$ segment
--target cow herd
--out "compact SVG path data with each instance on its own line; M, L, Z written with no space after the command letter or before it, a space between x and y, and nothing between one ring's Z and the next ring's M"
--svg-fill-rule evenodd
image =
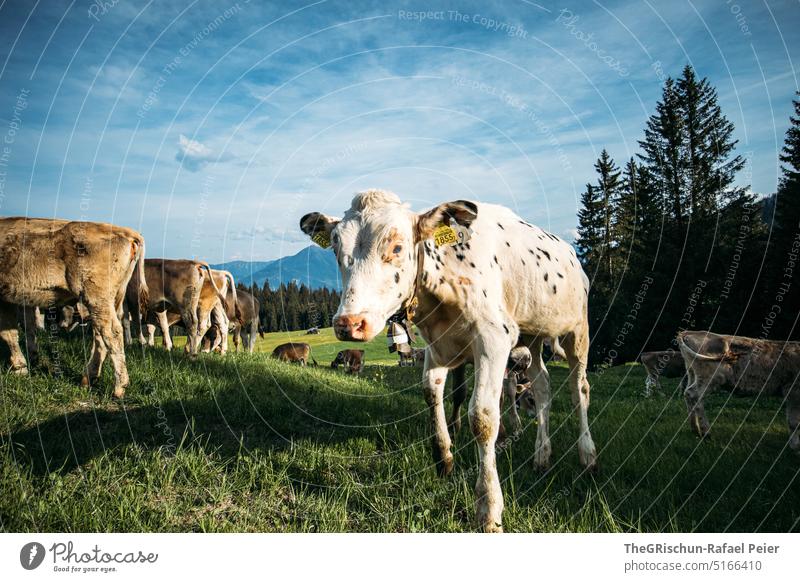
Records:
M465 364L474 365L474 387L469 403L469 424L480 454L475 496L478 525L483 531L502 531L503 496L496 464L496 441L504 429L500 414L507 409L512 431L521 428L518 407L537 419L533 464L539 470L548 470L552 457L548 420L552 404L549 376L542 357L544 345L568 363L572 405L577 418L577 450L580 463L590 472L598 469L598 456L589 421L590 386L587 377L589 338L588 313L589 282L571 245L500 206L461 200L444 203L422 213L412 212L395 194L380 189L359 192L341 218L311 212L300 219L300 227L318 246L333 248L342 278L342 299L333 320L334 333L342 341L368 342L377 336L390 319L409 314L426 342L422 378L431 427L431 447L437 471L444 476L453 470L452 438L461 425L460 408L467 396ZM136 338L144 345L153 345L156 326L162 331L165 349L172 349L170 326L180 324L187 332L186 352L194 357L200 350L226 352L230 332L237 350L240 342L252 353L258 328L259 301L236 286L233 275L196 260L145 259L145 238L131 229L107 224L23 218L0 218L0 337L8 347L12 372L26 374L28 366L19 345L19 324L22 319L31 360L36 356L35 309L67 306L91 321L93 344L82 382L87 386L96 380L107 355L114 366L114 396L122 398L128 382L124 348ZM710 430L704 411L704 397L719 386L748 394L782 395L786 403L791 449L800 450L800 390L795 386L800 372L800 344L687 331L676 338L680 351L644 353L640 358L648 373L648 389L660 386L660 377L681 377L692 430L703 436ZM289 343L276 347L273 356L284 361L316 364L308 343ZM341 350L330 366L357 375L364 365L364 349ZM450 370L454 374L452 415L445 416L445 381Z
M238 290L230 272L211 269L206 262L187 260L145 259L145 238L134 230L109 224L26 218L1 218L0 223L0 266L0 337L9 348L12 373L27 374L28 365L19 345L19 321L23 322L29 359L35 364L38 353L36 334L37 312L43 309L61 308L64 322L91 320L92 348L81 383L88 386L98 378L106 357L110 357L114 368L114 396L121 399L129 382L124 347L132 343L131 327L142 344L153 345L155 326L160 325L166 349L173 348L169 327L179 322L185 328L187 336L186 351L194 357L205 339L208 351L215 348L224 353L227 348L227 336L232 330L236 349L241 337L246 349L253 351L258 325L259 303L251 294Z

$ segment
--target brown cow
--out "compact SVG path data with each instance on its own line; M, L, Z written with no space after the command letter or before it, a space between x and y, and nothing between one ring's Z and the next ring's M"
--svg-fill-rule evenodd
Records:
M640 361L648 373L645 385L645 396L651 396L654 385L659 392L663 390L660 383L660 377L671 378L683 378L687 371L680 351L668 350L664 351L643 352L640 357Z
M346 349L346 350L339 351L336 357L331 363L331 369L337 369L339 365L343 365L347 374L359 374L363 366L365 350Z
M729 335L722 335L704 331L683 331L678 336L678 343L686 366L688 378L685 399L688 409L690 425L698 436L707 436L710 427L705 414L703 401L706 395L721 387L743 395L754 395L783 396L786 403L790 437L789 447L800 452L800 388L797 383L800 375L800 342L773 341Z
M309 359L316 365L318 364L311 354L311 346L306 343L290 343L279 344L272 352L273 357L285 362L298 362L303 367L308 363Z
M34 308L75 304L79 299L83 302L92 321L93 345L82 383L89 386L99 375L106 355L110 355L115 371L114 397L122 398L129 381L125 360L123 331L118 314L133 273L143 274L145 244L142 235L131 229L104 223L25 218L3 218L0 222L0 337L9 347L12 371L24 375L29 370L19 347L16 306L24 306L30 325L26 325L26 334L35 335ZM147 302L147 286L143 277L137 277L138 282L133 291L137 305Z
M217 284L207 263L194 260L146 259L144 269L144 274L150 294L147 308L157 312L167 311L180 316L187 333L187 350L192 355L197 355L199 335L202 324L200 306L201 296L208 297L208 291L203 296L203 289L207 284L220 301L225 301L223 293L217 288ZM128 292L126 296L125 307L137 329L139 340L142 344L146 343L142 328L141 314L138 305L134 300L133 290L138 276L133 276L128 287ZM166 349L171 349L172 345L168 333L164 337ZM130 324L126 313L123 317L123 322L127 329ZM163 330L167 318L159 316ZM206 319L213 306L213 302L205 313ZM130 339L129 329L125 336Z
M227 319L225 312L230 308L226 294L232 294L232 310L235 314L235 319L240 319L241 317L237 303L237 293L233 276L229 271L212 269L209 278L204 282L198 304L198 335L197 339L198 345L212 324L211 317L212 312L216 310L220 320ZM227 349L228 325L224 325L219 328L221 332L221 352L223 356Z
M259 328L259 320L260 302L250 293L241 289L236 290L237 296L235 300L232 289L228 288L226 296L228 309L223 312L219 303L213 310L211 316L212 327L204 338L203 351L219 350L223 352L227 348L226 334L222 331L225 325L232 336L235 350L238 354L240 339L245 350L253 353L255 346L256 334L263 335Z

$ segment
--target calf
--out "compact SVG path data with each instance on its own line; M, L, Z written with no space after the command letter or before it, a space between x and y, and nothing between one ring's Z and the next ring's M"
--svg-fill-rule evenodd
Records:
M365 350L359 350L349 349L345 350L339 351L335 359L331 363L331 369L337 369L339 365L343 365L347 374L359 374L362 369L363 365Z
M27 374L27 365L19 347L16 306L24 306L27 322L26 333L33 337L28 347L35 346L34 308L77 304L81 300L92 322L93 345L82 383L88 386L98 378L106 356L110 355L115 371L114 396L121 399L129 382L125 359L123 331L118 314L128 285L134 272L144 274L144 238L137 232L127 228L101 223L25 218L0 218L0 337L9 347L12 371ZM146 303L148 294L145 280L141 276L132 291L137 304Z
M663 351L643 352L639 358L647 373L645 385L645 396L651 396L654 385L659 392L663 391L659 380L661 377L670 378L681 378L685 376L686 370L681 352L671 350Z
M502 531L503 497L496 466L495 445L500 423L499 403L507 357L521 333L526 344L538 337L560 337L569 363L571 392L579 422L578 451L582 464L590 470L596 468L596 454L588 423L589 387L586 375L589 341L587 310L589 283L570 245L552 234L526 222L504 207L461 200L442 204L420 215L409 210L393 193L373 189L357 194L341 220L313 212L302 217L299 227L321 246L333 246L342 277L342 298L332 324L339 340L369 341L384 328L385 323L394 313L416 306L415 323L427 343L423 380L434 434L432 440L434 456L440 474L449 474L454 466L442 395L448 371L471 359L476 365L475 387L469 405L470 424L479 449L479 468L476 489L478 523L484 531ZM533 385L539 422L534 463L543 470L549 466L551 453L548 424L551 397L547 373L540 358L533 358Z
M687 386L684 394L689 416L690 426L698 436L706 436L710 428L704 409L704 397L718 388L730 389L739 394L752 395L784 396L790 435L789 447L800 452L800 388L797 384L800 376L800 342L771 341L730 335L722 335L704 331L684 331L679 334L677 339L687 372Z
M310 359L316 365L318 364L311 354L311 346L306 343L285 343L277 346L272 353L272 357L280 360L284 362L296 362L305 367Z

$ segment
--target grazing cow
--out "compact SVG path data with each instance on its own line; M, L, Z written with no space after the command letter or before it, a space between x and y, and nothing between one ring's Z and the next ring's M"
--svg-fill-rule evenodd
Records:
M651 396L654 386L660 393L662 390L660 379L661 377L670 378L683 378L686 374L686 368L684 364L683 358L680 351L668 350L664 351L643 352L640 357L641 362L647 372L647 376L645 386L645 396Z
M260 302L250 293L241 289L236 290L237 296L235 300L233 296L234 290L229 287L226 296L228 309L223 313L219 304L213 310L211 316L214 339L207 346L209 350L221 349L225 343L222 331L222 326L227 325L229 331L232 335L235 351L239 351L240 339L245 350L253 354L257 333L263 338L263 333L259 328L259 320Z
M194 260L146 259L143 276L150 291L147 309L157 312L162 329L168 329L166 311L180 316L187 333L187 350L192 355L197 355L200 327L204 322L200 317L199 307L204 288L208 285L219 300L225 302L225 297L219 289L207 263ZM146 341L142 329L143 323L138 303L135 302L135 287L138 283L138 274L131 278L126 297L125 307L136 328L140 342L144 345ZM130 322L127 313L123 316L123 323L126 327L126 338L130 341ZM172 346L168 331L164 338L166 348L170 350ZM212 305L207 308L210 313ZM204 296L208 296L207 289Z
M320 334L320 331L318 327L312 327L306 331L306 335L316 335Z
M118 314L133 273L144 274L144 238L132 229L101 223L25 218L2 218L0 224L0 337L9 346L12 371L23 374L29 371L18 342L17 313L15 306L24 306L29 325L25 325L28 335L35 335L34 308L76 304L79 299L83 303L92 321L93 345L82 383L88 386L98 378L107 354L111 358L115 371L114 396L122 399L129 380L125 359L123 331ZM138 277L139 282L133 290L137 304L146 303L148 294L145 279Z
M586 372L589 343L587 311L589 283L570 244L526 222L504 207L461 200L445 203L421 214L412 213L393 193L373 189L357 194L342 220L311 212L300 220L300 228L321 246L333 246L341 272L343 287L342 298L332 324L339 340L368 341L381 331L391 315L416 305L415 323L427 343L423 382L434 430L432 443L439 474L450 474L454 465L442 396L448 371L471 359L476 365L475 387L469 405L470 425L478 445L480 464L476 487L478 523L484 531L502 531L503 497L496 466L495 443L500 425L499 403L507 357L521 333L526 346L540 337L560 337L569 363L572 398L579 420L578 451L582 464L590 470L596 468L596 453L588 425L589 387ZM533 380L538 420L534 465L542 469L549 467L551 450L547 424L551 401L548 375L540 358L533 358Z
M212 312L216 310L218 321L225 323L217 328L220 332L220 345L222 355L227 351L228 319L226 314L229 308L234 313L233 320L241 324L241 314L239 310L237 292L232 274L224 270L211 269L209 272L210 276L204 281L198 303L197 314L199 324L197 341L200 342L212 324L211 318ZM232 294L232 305L228 303L226 294Z
M753 395L784 396L790 435L789 447L800 452L800 388L797 384L800 376L800 342L773 341L729 335L722 335L705 331L683 331L678 336L678 343L686 367L688 379L684 395L689 415L690 426L699 437L707 436L710 427L704 411L704 397L718 388L729 389L738 394Z
M346 350L339 351L336 357L331 363L331 369L337 369L339 365L343 365L347 374L359 374L362 369L363 365L365 350L348 349Z
M302 366L306 366L310 359L316 365L318 364L311 354L311 346L306 343L290 343L279 344L272 352L271 356L285 362L298 362Z

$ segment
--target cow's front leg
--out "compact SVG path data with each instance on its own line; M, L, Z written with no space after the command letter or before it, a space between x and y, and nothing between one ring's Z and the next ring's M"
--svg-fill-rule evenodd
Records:
M131 326L130 315L126 307L123 307L123 314L121 318L121 322L123 327L125 347L129 346L133 343L131 330Z
M700 382L696 374L691 373L688 382L684 395L688 413L690 426L697 436L704 437L708 435L710 427L707 419L705 413L703 400L709 384Z
M509 373L507 378L503 379L503 392L504 396L501 401L505 401L500 411L505 412L504 408L507 410L506 414L510 417L511 429L513 433L518 432L522 426L520 418L518 414L516 403L517 397L517 388L516 375L513 373Z
M454 462L451 450L451 440L448 431L444 405L444 390L448 371L447 367L440 366L434 363L432 351L429 347L426 351L423 376L423 386L425 399L428 404L432 427L431 445L434 460L436 464L438 475L445 476L452 472Z
M167 351L171 351L173 347L173 343L171 337L168 315L167 311L157 312L157 318L162 334L162 340L163 346ZM149 336L148 339L148 345L154 346L155 342L155 326L148 325Z
M12 373L23 375L28 374L28 367L19 344L19 335L16 308L11 304L0 303L0 339L5 343L9 350L11 369Z
M484 532L502 532L502 524L503 498L497 471L495 447L500 424L500 410L499 403L506 361L512 345L509 337L517 338L515 334L477 336L473 344L475 369L475 384L469 407L470 425L478 447L480 464L476 487L476 509L478 524Z
M461 407L466 399L467 395L466 372L466 364L462 364L453 370L452 375L453 380L452 387L452 411L448 424L451 430L453 438L458 434L461 428Z

